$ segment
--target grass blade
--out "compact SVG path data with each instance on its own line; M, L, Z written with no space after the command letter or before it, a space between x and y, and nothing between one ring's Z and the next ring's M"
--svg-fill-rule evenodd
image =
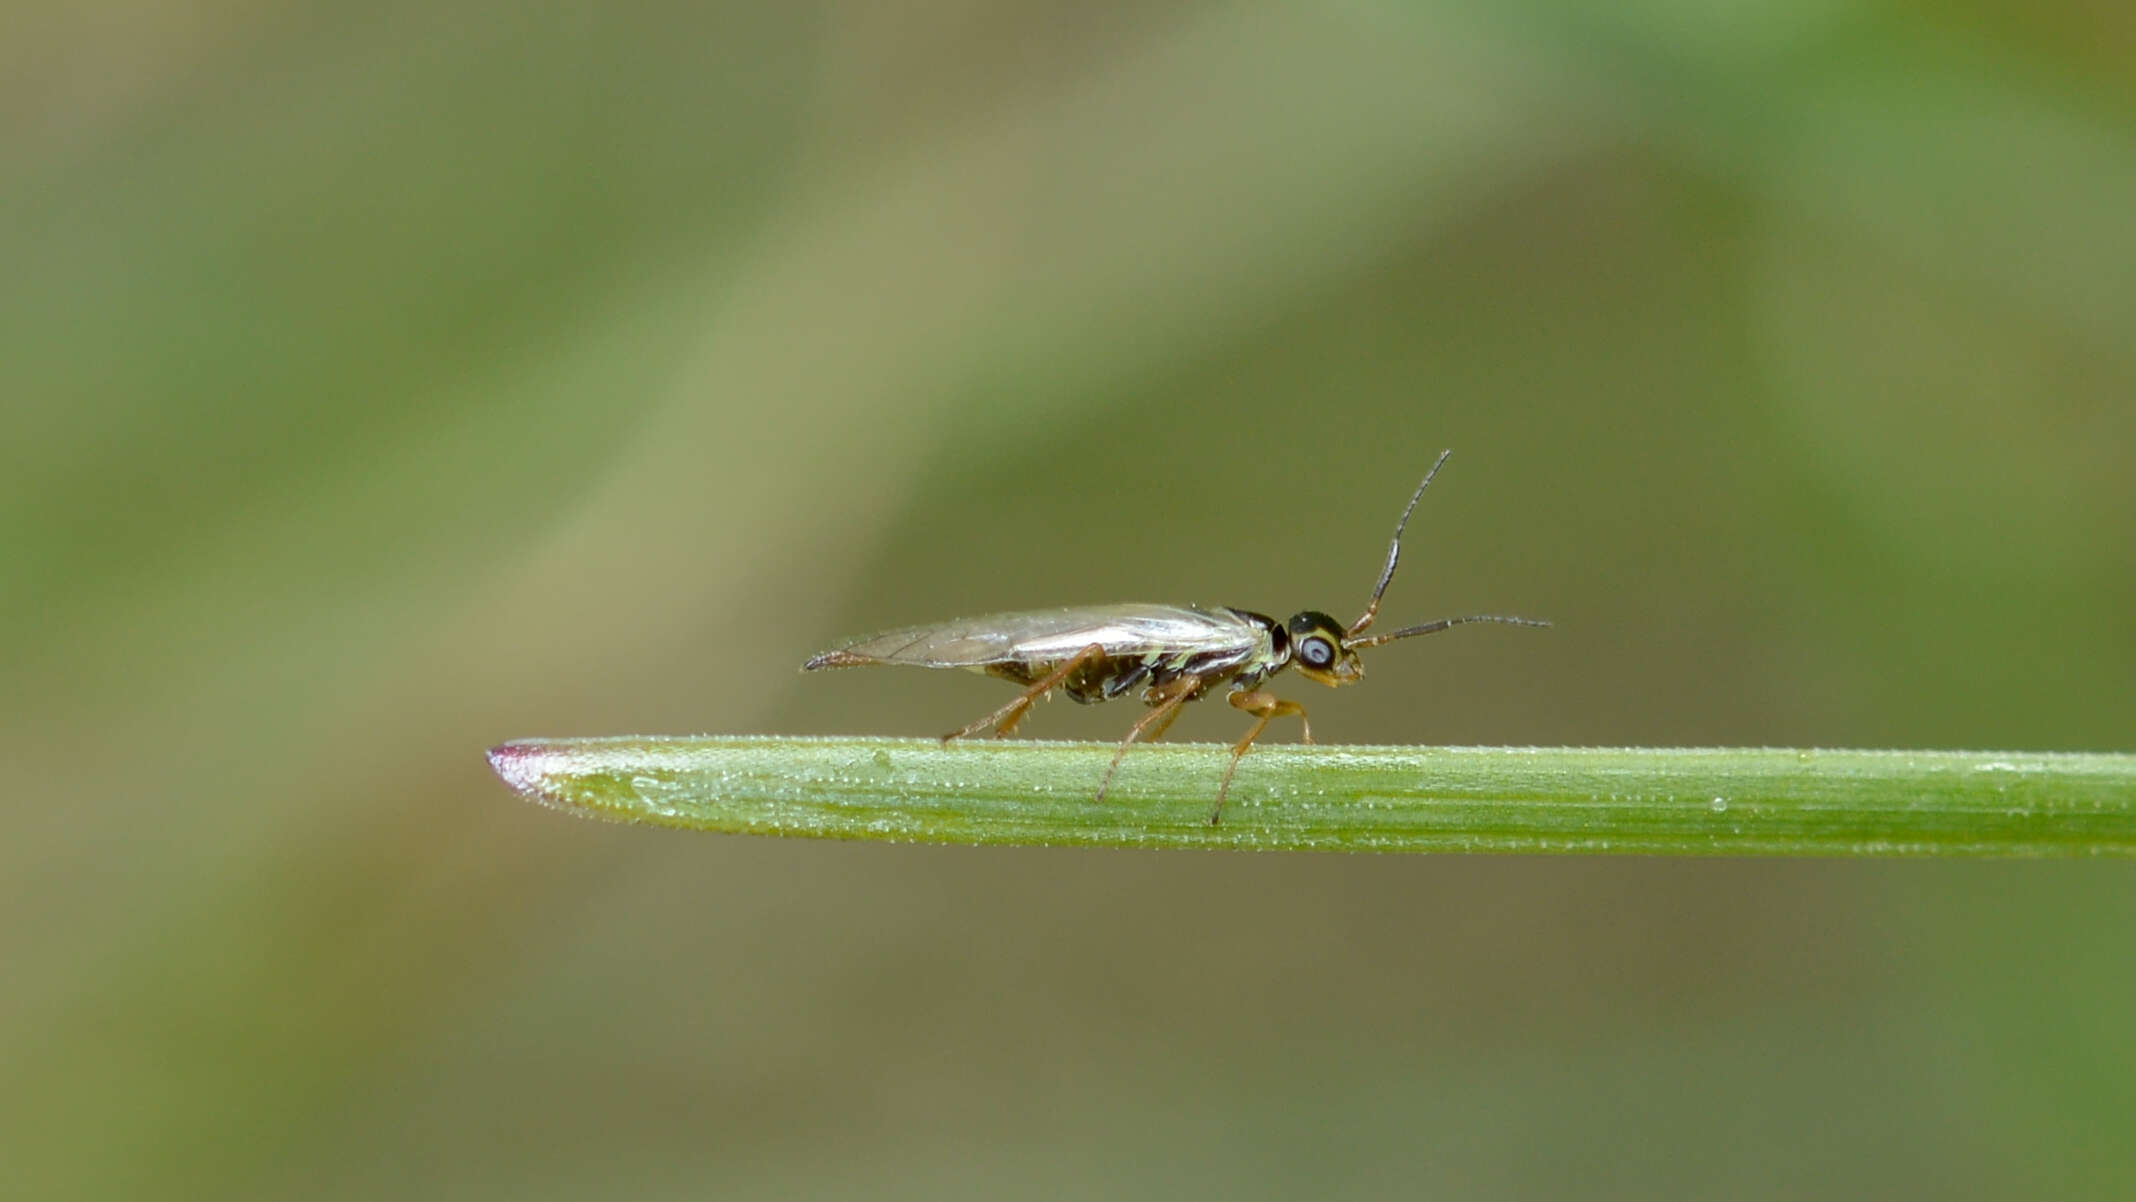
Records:
M1510 853L1821 856L2062 857L2136 855L2136 755L1759 749L1627 749L1286 746L1258 749L1244 760L1219 827L1206 824L1226 750L1213 745L1162 745L1132 750L1104 804L1092 796L1113 746L1092 743L753 737L523 739L491 749L489 761L504 781L532 800L587 816L697 830L896 842Z

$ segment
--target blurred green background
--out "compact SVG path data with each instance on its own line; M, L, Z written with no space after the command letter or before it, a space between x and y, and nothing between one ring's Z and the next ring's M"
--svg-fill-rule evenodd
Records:
M900 848L694 837L575 822L517 801L486 772L482 749L512 736L649 732L938 733L1005 699L1000 685L953 674L796 672L841 635L978 611L1135 598L1354 611L1402 499L1442 446L1457 453L1420 511L1389 620L1493 609L1556 619L1552 632L1471 629L1381 652L1361 689L1290 687L1330 741L1827 745L2129 750L2136 735L2136 22L2117 4L988 4L688 6L28 2L0 17L0 697L12 802L0 851L0 1184L19 1197L1064 1197L2109 1198L2136 1195L2136 880L2125 865L1472 860ZM1048 705L1027 729L1039 737L1117 737L1134 711ZM1240 716L1205 706L1174 737L1234 738Z

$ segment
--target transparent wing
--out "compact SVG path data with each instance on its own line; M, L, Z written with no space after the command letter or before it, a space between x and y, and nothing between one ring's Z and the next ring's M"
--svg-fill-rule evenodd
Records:
M810 669L873 663L894 663L940 668L982 667L990 664L1058 662L1093 644L1103 647L1108 656L1128 657L1157 652L1253 648L1266 636L1260 624L1228 610L1175 606L1129 604L996 614L878 633L817 655L804 666Z

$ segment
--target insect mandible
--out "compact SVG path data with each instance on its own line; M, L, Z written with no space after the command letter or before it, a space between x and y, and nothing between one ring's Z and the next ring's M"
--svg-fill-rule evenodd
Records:
M1130 604L995 614L883 632L823 652L806 661L804 670L879 664L968 669L1024 685L1021 695L966 726L942 736L943 743L975 734L991 725L997 738L1011 734L1037 701L1058 687L1079 703L1096 703L1136 693L1148 709L1121 741L1097 789L1096 800L1102 801L1127 749L1139 740L1160 738L1184 705L1226 685L1229 704L1256 719L1232 750L1208 822L1217 824L1239 761L1276 717L1296 715L1306 743L1314 742L1304 707L1263 690L1266 680L1293 665L1307 679L1332 687L1353 683L1364 676L1358 650L1474 622L1547 627L1548 622L1503 615L1465 615L1367 636L1398 564L1404 529L1422 496L1452 452L1444 451L1435 462L1401 514L1381 573L1362 615L1346 627L1324 612L1306 609L1284 621L1237 608Z

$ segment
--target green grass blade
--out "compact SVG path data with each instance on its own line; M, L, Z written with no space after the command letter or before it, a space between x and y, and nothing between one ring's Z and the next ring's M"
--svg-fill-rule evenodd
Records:
M1287 746L1257 749L1242 763L1220 826L1206 823L1227 751L1208 744L1134 748L1103 804L1092 798L1113 747L1090 743L753 737L526 739L491 749L489 762L509 785L535 801L588 816L707 831L926 843L1521 853L1823 856L2063 857L2136 855L2136 755L1817 750L1488 748Z

